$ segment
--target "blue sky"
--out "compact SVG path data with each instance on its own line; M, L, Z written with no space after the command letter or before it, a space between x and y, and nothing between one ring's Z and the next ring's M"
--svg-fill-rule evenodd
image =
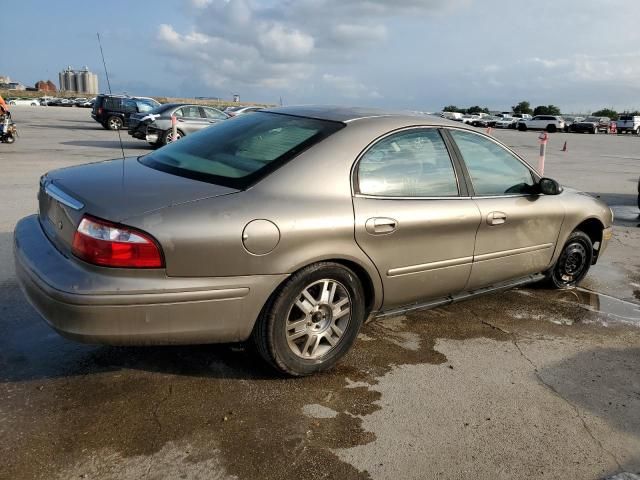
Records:
M148 95L229 97L236 92L245 100L277 102L281 96L286 103L322 103L363 105L436 111L451 103L461 106L480 105L502 110L524 99L535 105L554 103L566 111L587 111L603 107L640 109L640 3L605 0L395 0L218 0L92 1L60 0L43 9L44 1L21 0L10 7L12 20L2 22L12 50L0 56L0 73L32 86L39 79L57 80L57 73L68 64L78 68L86 65L100 75L100 90L107 90L95 34L100 32L114 92Z

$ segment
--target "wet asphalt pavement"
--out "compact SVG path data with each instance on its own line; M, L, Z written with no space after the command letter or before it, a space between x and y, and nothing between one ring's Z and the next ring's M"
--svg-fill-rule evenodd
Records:
M640 173L640 138L557 134L551 141L547 174L569 185L602 195L617 210L616 232L608 251L578 290L557 292L535 286L499 293L437 309L373 321L364 327L352 352L333 371L305 379L282 379L266 368L249 345L127 348L81 345L63 339L49 329L22 297L12 268L11 237L16 220L36 210L35 192L39 175L55 167L119 155L117 135L103 130L89 118L89 110L17 107L14 115L22 136L15 145L0 145L0 396L0 479L144 478L155 479L413 478L470 479L556 478L597 479L623 471L640 472L640 239L633 181ZM498 132L497 136L534 162L537 147L534 133ZM148 151L144 144L122 134L129 154ZM569 143L569 154L558 152L566 139Z

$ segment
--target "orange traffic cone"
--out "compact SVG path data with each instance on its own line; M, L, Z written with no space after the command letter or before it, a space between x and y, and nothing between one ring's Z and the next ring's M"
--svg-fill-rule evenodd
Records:
M487 127L486 133L490 135L492 133L492 129L491 127Z
M563 152L567 152L568 151L567 147L567 143L565 140L564 145L561 151Z

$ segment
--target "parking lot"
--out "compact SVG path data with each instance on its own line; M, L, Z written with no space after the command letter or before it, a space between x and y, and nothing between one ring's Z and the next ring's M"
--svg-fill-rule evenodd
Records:
M54 333L25 301L14 276L11 233L17 220L37 211L36 192L40 175L51 169L121 156L118 132L107 131L91 119L89 110L76 108L14 107L12 111L21 136L14 145L0 144L0 459L0 479L132 478L239 479L329 478L418 479L599 479L621 472L640 472L640 222L636 201L640 159L640 137L550 133L545 174L566 185L603 197L616 213L616 229L608 251L576 291L551 291L535 285L447 306L373 321L364 327L352 352L331 372L302 379L283 379L270 372L248 345L127 348L75 344ZM506 130L493 133L535 166L538 159L538 133ZM152 148L122 132L122 145L127 156L144 154Z

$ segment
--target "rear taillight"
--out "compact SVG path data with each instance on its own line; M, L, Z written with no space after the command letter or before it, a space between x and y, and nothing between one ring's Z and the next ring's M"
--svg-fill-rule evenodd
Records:
M88 216L84 216L79 224L74 236L72 248L73 254L84 261L100 266L134 268L162 268L164 264L160 248L152 237L145 233L132 228L114 224L103 220Z
M101 107L100 106L97 110L98 115L101 115L103 112L103 108Z

